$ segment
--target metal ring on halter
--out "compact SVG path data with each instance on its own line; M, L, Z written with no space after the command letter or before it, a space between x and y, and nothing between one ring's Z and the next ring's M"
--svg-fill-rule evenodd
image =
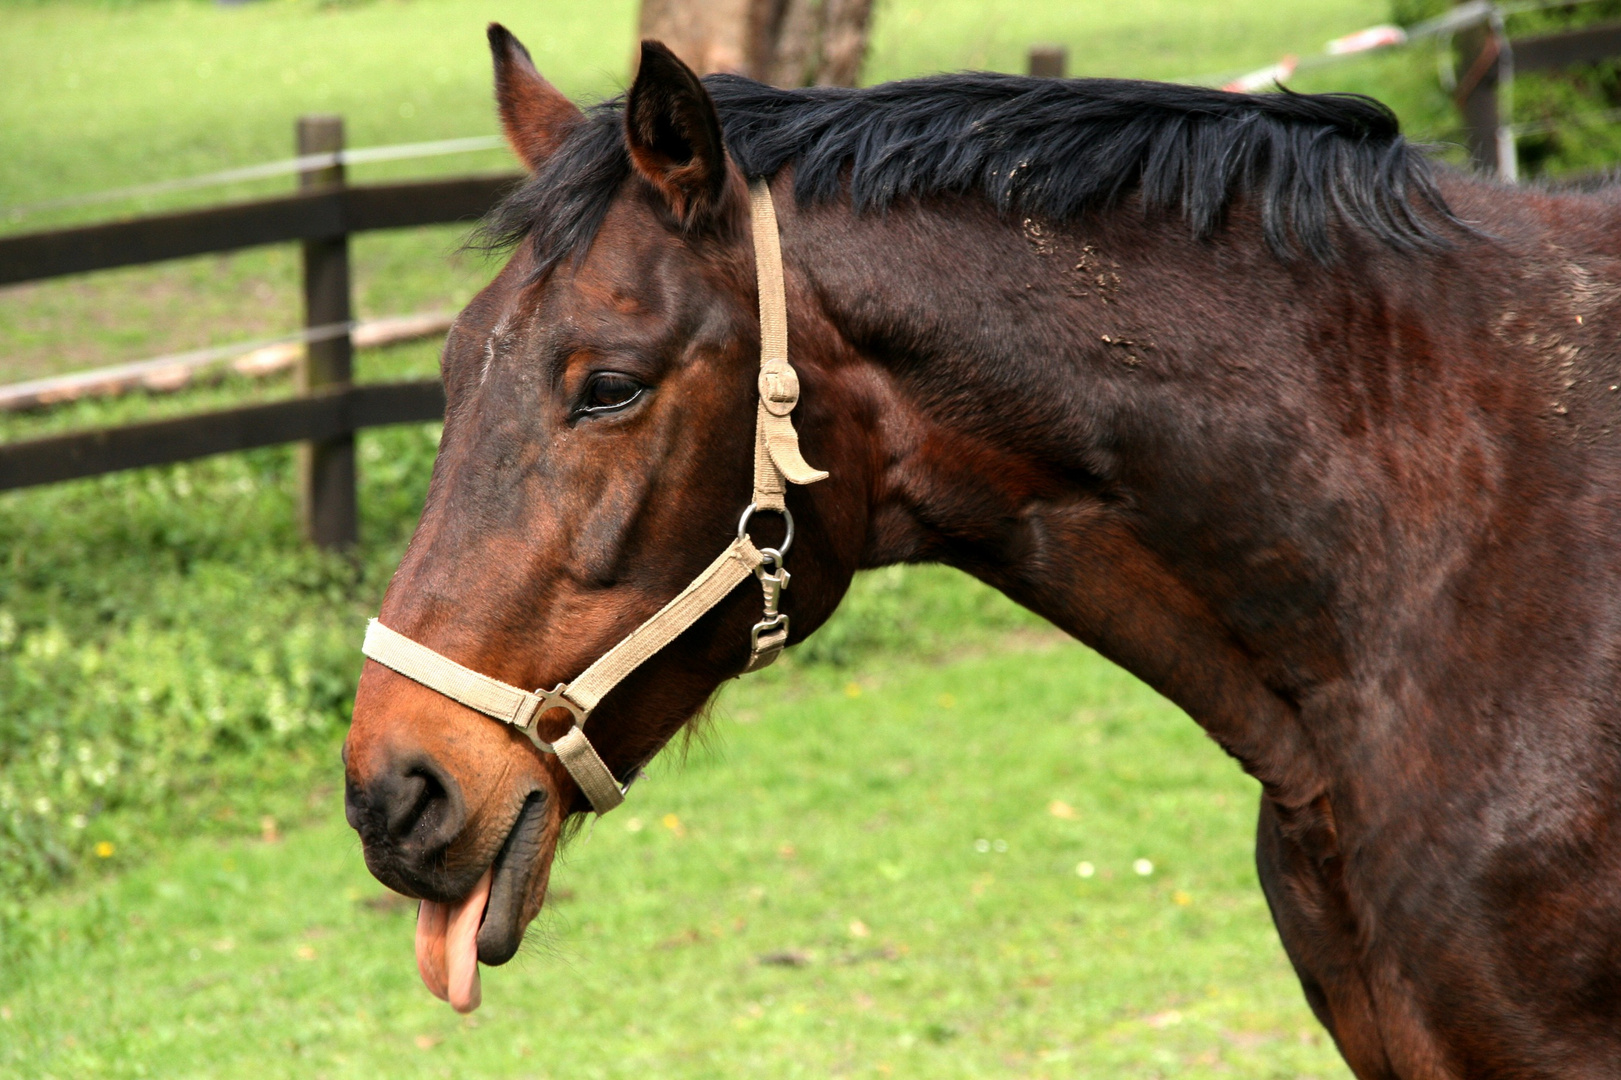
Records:
M550 691L538 690L533 692L540 700L524 725L516 725L542 752L556 753L553 744L540 739L538 732L541 717L556 710L566 711L570 716L571 728L582 728L589 715L589 711L583 709L565 695L565 684L560 683Z
M782 557L786 556L794 538L794 520L791 512L785 508L774 512L780 513L784 517L786 524L786 534L784 540L774 548L780 558L778 564L780 567ZM747 536L747 528L752 515L758 509L757 505L751 502L740 517L737 536L741 539Z

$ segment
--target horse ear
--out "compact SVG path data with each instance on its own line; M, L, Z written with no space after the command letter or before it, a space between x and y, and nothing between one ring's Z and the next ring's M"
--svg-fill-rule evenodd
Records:
M663 196L677 220L689 229L716 216L728 186L727 159L718 115L713 101L696 74L659 41L643 40L640 67L626 99L626 130L628 149L634 168Z
M505 136L517 156L534 171L557 149L582 114L576 106L539 74L526 48L501 24L491 22L487 32L494 68L495 95Z

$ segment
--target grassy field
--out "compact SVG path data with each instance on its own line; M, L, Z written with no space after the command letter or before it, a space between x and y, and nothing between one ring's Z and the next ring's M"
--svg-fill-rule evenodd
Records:
M146 0L105 5L3 0L0 60L9 76L0 87L0 206L13 206L277 158L290 151L292 118L302 111L344 114L355 146L494 132L482 28L491 18L505 22L523 38L545 74L572 96L600 95L621 87L632 56L635 0L479 0L379 0L357 3L277 0L231 8L188 0ZM1386 0L1295 0L1264 4L1220 4L1205 0L1147 0L1130 6L1033 0L880 0L867 74L872 81L967 67L1018 70L1032 41L1067 43L1075 73L1174 78L1260 66L1288 52L1314 52L1330 37L1388 18ZM500 154L430 163L431 169L505 165ZM423 163L369 166L363 175L422 171Z
M1255 789L1173 706L984 588L944 570L883 571L863 578L835 622L777 669L728 689L706 738L668 761L567 853L556 878L562 896L513 965L487 974L484 1010L462 1021L425 994L412 970L411 913L367 877L338 802L337 756L358 663L357 643L418 514L438 431L429 425L365 433L361 442L364 543L352 562L305 551L295 537L289 451L277 449L0 496L0 1031L0 1076L530 1075L539 1076L1344 1076L1279 952L1249 861ZM498 17L524 36L548 76L579 98L616 90L629 64L634 4L442 0L58 3L0 1L0 231L284 190L284 181L86 209L27 211L46 200L285 156L297 113L341 111L355 146L493 132L482 24ZM1385 0L1292 0L1239 6L1206 0L1148 0L1132 7L1051 0L889 0L879 5L869 79L964 67L1018 68L1029 42L1065 41L1076 73L1180 77L1247 69L1387 17ZM280 248L0 290L0 381L273 333L296 325L296 252ZM357 304L365 315L459 306L491 271L450 229L357 240ZM1317 73L1305 89L1369 89L1393 100L1419 134L1444 134L1452 120L1427 55L1399 54ZM169 397L99 402L0 422L0 439L287 393L286 384L237 381ZM503 153L356 169L356 179L512 167ZM420 345L361 355L366 379L432 372L434 348Z
M485 975L485 1007L464 1021L422 992L409 959L413 912L368 879L331 787L319 793L318 824L278 839L173 844L41 913L29 926L39 942L0 991L0 1067L20 1074L265 1076L810 1077L1287 1077L1344 1075L1324 1037L1307 1016L1271 932L1247 853L1255 790L1176 709L1080 647L1032 631L999 647L926 662L882 662L851 673L805 664L730 687L705 745L660 768L570 850L554 879L561 901L539 921L518 961Z

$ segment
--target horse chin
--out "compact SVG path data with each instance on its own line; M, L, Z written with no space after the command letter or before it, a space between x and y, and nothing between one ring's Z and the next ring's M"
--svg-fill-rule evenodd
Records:
M556 838L548 833L547 797L537 791L528 798L493 863L489 900L476 938L478 962L496 967L509 961L520 946L527 924L539 910L539 899L545 888Z

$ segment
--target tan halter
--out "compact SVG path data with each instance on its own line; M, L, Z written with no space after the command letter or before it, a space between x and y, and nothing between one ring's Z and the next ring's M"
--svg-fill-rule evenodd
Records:
M780 597L790 578L782 563L793 538L793 520L784 501L787 483L809 484L829 476L804 461L790 416L800 394L797 376L788 361L785 292L777 223L767 181L759 178L750 184L752 230L757 267L761 336L753 495L739 522L738 538L678 595L570 682L547 690L528 691L478 673L371 619L361 649L367 657L480 713L518 728L543 752L555 753L600 815L623 802L624 792L582 731L592 711L610 690L717 604L751 573L760 580L764 593L764 618L752 628L747 673L773 663L788 639L788 617L779 610ZM758 510L783 514L788 530L780 549L757 548L746 533L750 518ZM554 743L545 743L536 734L540 716L557 709L567 710L574 722L569 732Z

